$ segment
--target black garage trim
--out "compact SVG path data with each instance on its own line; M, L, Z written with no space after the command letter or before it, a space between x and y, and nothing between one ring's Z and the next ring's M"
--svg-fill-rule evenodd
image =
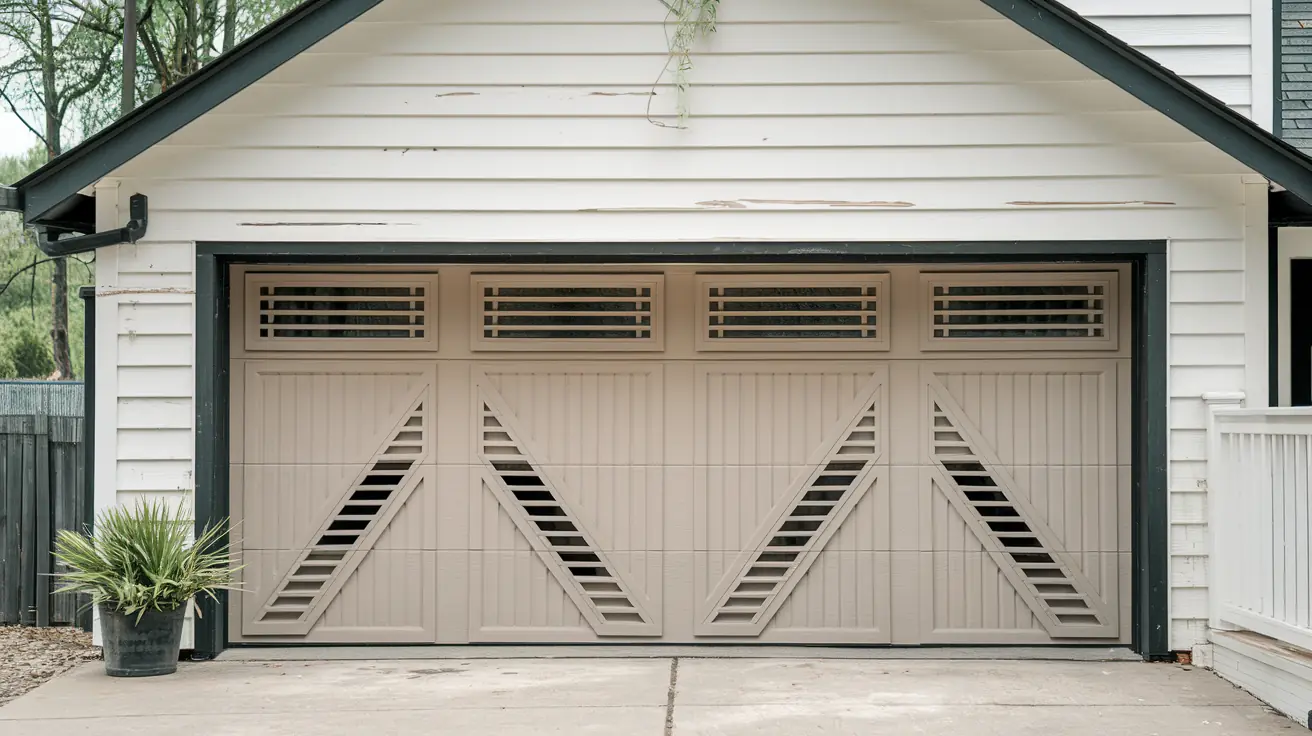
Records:
M507 244L430 244L198 243L196 269L196 522L198 531L229 517L229 265L236 263L285 264L328 263L411 263L458 262L515 263L555 261L584 264L645 262L749 261L755 263L838 263L868 260L957 263L982 261L1044 263L1130 261L1134 269L1134 323L1133 510L1133 647L1146 659L1169 659L1169 500L1166 478L1167 417L1166 244L1163 240L1121 242L835 243ZM227 595L216 600L201 600L201 617L195 621L195 657L208 660L227 648Z
M208 242L198 245L207 254L224 257L235 263L279 261L284 263L331 262L331 258L357 262L360 258L381 258L408 261L438 260L458 262L536 259L540 261L586 259L628 262L644 260L708 260L758 258L764 257L802 260L823 257L872 257L920 260L948 257L983 257L1000 255L1038 257L1047 262L1080 261L1095 257L1166 253L1166 241L1130 240L1120 241L832 242L619 243L597 242L567 244L545 243L433 243L429 242L327 243Z

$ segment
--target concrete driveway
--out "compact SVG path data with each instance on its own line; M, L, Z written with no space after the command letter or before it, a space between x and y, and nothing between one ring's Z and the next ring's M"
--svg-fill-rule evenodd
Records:
M182 665L177 676L140 681L105 678L98 662L85 665L0 709L0 734L95 734L99 736L154 734L355 736L393 734L514 734L697 735L921 734L961 736L1006 735L1260 736L1298 733L1296 724L1269 711L1256 700L1204 670L1129 662L665 658L597 659L475 659L248 662L234 661Z

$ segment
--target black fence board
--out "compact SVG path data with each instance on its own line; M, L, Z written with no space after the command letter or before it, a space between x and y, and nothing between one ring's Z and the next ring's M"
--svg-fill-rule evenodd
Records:
M0 382L0 624L59 625L90 625L85 595L55 594L53 543L59 529L84 531L89 525L93 511L84 491L88 464L83 451L82 384L75 383L31 382Z

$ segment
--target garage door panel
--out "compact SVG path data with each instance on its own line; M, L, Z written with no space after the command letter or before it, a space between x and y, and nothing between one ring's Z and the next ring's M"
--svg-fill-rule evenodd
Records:
M531 476L507 476L502 463L490 463L484 474L482 485L485 493L495 497L503 514L513 523L540 563L546 567L598 635L652 636L660 633L660 609L652 604L647 595L618 561L621 552L604 547L582 521L580 514L560 491L558 482L537 470L531 460L523 465L533 468ZM533 486L516 485L527 477L535 481Z
M394 642L431 642L435 640L436 552L427 551L375 549L366 555L318 620L310 636L340 636L345 640L365 634L376 640Z
M232 398L242 403L244 412L243 455L246 464L349 464L366 462L387 438L401 414L408 411L422 392L431 395L437 378L434 364L320 361L247 362L242 396ZM433 406L424 406L427 423L431 425ZM427 455L431 450L431 443L423 449Z
M871 481L863 494L857 498L854 507L836 526L836 530L823 547L825 552L861 552L873 550L892 550L892 515L890 505L893 476L889 468L876 466L873 470Z
M1051 639L1028 602L1018 594L1013 583L1003 572L991 554L982 551L944 550L918 554L922 582L920 602L921 640L926 643L995 643L999 644L1048 643Z
M534 549L529 538L517 523L511 513L521 514L501 502L493 489L495 479L488 478L484 467L471 468L472 479L470 510L470 551L495 551L528 552Z
M1013 481L1018 494L1027 500L1038 518L1044 522L1061 548L1073 553L1084 551L1098 552L1105 551L1114 552L1125 546L1120 537L1120 510L1119 503L1121 467L1113 466L1000 466Z
M474 488L481 468L473 468L467 465L422 465L420 471L423 475L423 483L415 488L374 546L375 549L462 551L470 548L471 529L470 520L470 506L473 496L469 489Z
M747 465L811 465L817 463L847 421L859 397L886 383L887 369L880 363L832 361L823 363L758 363L698 364L695 369L695 462L699 465L722 466Z
M435 635L436 553L427 551L377 551L363 559L308 630L295 622L273 623L259 621L259 615L267 602L260 592L278 584L286 573L301 557L295 550L245 550L240 558L247 590L232 594L234 601L231 631L235 640L257 643L301 642L308 643L346 643L364 641L403 643L432 642Z
M396 513L386 525L372 547L373 551L390 550L399 551L422 550L435 550L439 548L437 521L448 513L441 501L446 494L439 495L438 475L436 466L422 466L418 471L420 478L414 488L401 503Z
M333 511L341 497L342 492L364 469L364 464L348 465L255 465L233 466L230 493L239 506L233 509L234 517L241 520L237 532L242 547L252 549L270 549L300 550L311 544L324 519Z
M892 552L851 552L826 548L819 553L776 612L761 635L762 641L834 642L887 643L891 641L891 584Z
M659 551L665 549L662 523L665 513L665 490L667 486L667 468L662 466L563 466L544 464L543 469L577 516L583 527L591 533L602 548L617 551Z
M960 365L927 364L926 369L939 387L958 404L964 419L970 422L985 445L1005 465L1116 465L1117 407L1117 361L1030 361L1021 366L1008 361L988 362L970 372L962 371Z
M814 468L804 465L782 466L767 465L749 466L698 466L693 469L695 477L693 520L695 550L726 551L736 554L747 548L760 533L762 528L796 492L798 484Z
M700 443L707 465L741 469L743 461L754 461L757 448L776 440L797 458L806 443L806 464L790 481L785 493L776 497L777 480L769 490L773 504L763 516L758 512L765 504L753 504L761 520L737 556L710 589L694 632L706 636L759 636L872 486L883 486L886 399L882 366L848 366L848 370L812 365L787 371L776 368L770 373L732 373L730 368L711 368L698 381L707 403L699 404L706 443ZM707 472L706 496L708 509L738 511L734 502L715 481L754 480L757 474ZM727 536L737 537L743 523L739 511L724 518L709 516L704 525L709 546ZM723 534L716 528L717 522L728 525L732 534ZM751 416L741 420L744 406L752 406ZM758 413L762 405L772 408L763 416ZM764 489L753 489L759 501Z
M562 465L659 465L663 463L664 413L663 365L652 363L568 363L552 364L479 364L474 371L475 386L487 387L512 414L521 436L543 463Z
M928 448L932 462L927 478L934 492L946 498L951 509L935 517L934 550L946 541L947 549L973 553L969 540L973 535L982 552L989 555L1052 637L1118 636L1118 608L1101 597L1044 518L1005 469L960 405L933 375L927 381ZM1075 497L1077 509L1086 495L1092 496L1096 506L1101 486L1081 487ZM1060 478L1079 482L1085 474L1061 471Z
M867 508L887 507L885 489L887 482L885 469L870 463L845 463L854 467L831 474L835 463L821 465L794 485L794 492L778 504L748 544L725 570L704 601L705 608L695 632L702 635L759 635L789 598L858 506L869 496L876 499ZM842 479L846 484L823 485L822 481L831 476ZM857 432L864 430L859 416L851 422ZM848 531L848 537L855 540L859 529Z
M358 482L343 498L313 535L309 544L297 551L277 582L261 589L263 601L243 628L244 633L254 634L291 632L308 633L358 570L370 557L378 540L389 532L390 523L403 509L413 492L425 493L431 486L431 477L421 468L398 478L394 485L376 503L358 501Z
M308 634L361 564L415 491L427 492L433 485L422 463L431 456L433 429L432 375L431 371L404 395L400 411L389 411L387 428L370 448L367 459L347 482L324 486L332 500L331 504L315 503L320 491L306 491L302 508L314 506L320 515L318 526L306 540L278 541L277 548L296 549L296 555L276 582L270 577L258 590L263 601L258 606L247 603L247 617L242 629L244 634ZM307 467L300 475L312 478L313 472ZM249 499L243 499L243 508L251 506Z
M643 638L661 633L650 610L660 611L660 583L663 577L663 552L618 552L607 555L611 572L622 571L622 583L612 575L589 574L575 578L560 573L564 562L552 552L514 552L485 550L471 553L471 641L592 641L603 637L624 639ZM629 584L653 590L654 598L636 594ZM633 607L634 600L641 601L642 608Z
M457 338L436 352L285 354L286 359L234 360L231 504L242 529L233 551L249 565L229 616L234 640L271 643L524 643L661 642L841 644L999 644L1105 643L1130 637L1130 360L1108 340L1093 352L1056 351L1040 332L1064 320L1047 305L1013 310L1012 296L1065 302L1043 276L1015 280L1033 292L1001 293L993 282L953 283L953 295L914 298L918 266L897 265L889 280L909 286L902 306L878 319L888 352L871 353L834 341L825 357L794 349L790 335L822 311L832 284L780 307L771 295L758 295L779 324L750 351L724 352L691 332L706 324L689 307L655 314L669 351L571 353L550 338L487 350L462 338L483 319L459 286L473 270L454 265L441 277L453 296L431 326ZM926 309L945 311L954 331L1007 309L1031 320L1006 345L984 352L973 327L945 342L927 334ZM673 294L695 291L697 267L666 271Z
M1052 624L1052 614L1020 592L1012 577L1007 575L995 554L957 550L919 553L922 581L920 607L922 614L921 640L926 643L1033 644L1100 642L1125 636L1128 631L1123 621L1127 612L1119 595L1118 581L1128 570L1128 556L1112 553L1096 554L1096 560L1082 567L1099 582L1099 603L1117 612L1110 624Z

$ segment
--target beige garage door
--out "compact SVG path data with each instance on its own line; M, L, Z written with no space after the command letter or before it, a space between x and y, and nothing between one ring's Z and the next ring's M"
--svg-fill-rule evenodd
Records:
M1036 644L1129 640L1129 337L1124 268L940 267L734 271L704 266L554 270L525 274L455 266L428 269L244 270L234 274L231 504L239 529L244 592L232 598L230 634L234 642L680 642Z

